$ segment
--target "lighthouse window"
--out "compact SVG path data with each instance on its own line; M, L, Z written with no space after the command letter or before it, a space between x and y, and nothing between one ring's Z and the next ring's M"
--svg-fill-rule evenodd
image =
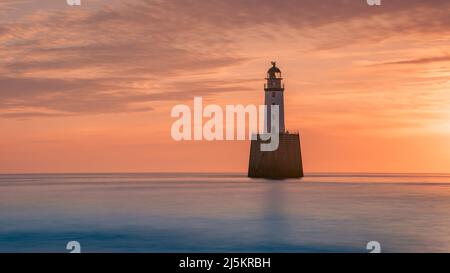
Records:
M276 92L272 92L272 97L274 98L276 94L274 93Z

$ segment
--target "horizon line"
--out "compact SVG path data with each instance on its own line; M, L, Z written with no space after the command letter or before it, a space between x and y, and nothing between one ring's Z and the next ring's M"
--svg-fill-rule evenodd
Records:
M235 175L244 175L247 177L247 172L211 172L199 171L195 172L189 171L141 171L134 172L126 171L120 171L116 172L112 171L113 172L25 172L21 173L17 172L5 173L0 172L0 175L90 175L88 174L95 175L122 174L200 174L205 175L209 174L214 175L222 175L226 174ZM450 177L450 172L374 172L352 171L335 171L331 172L321 171L315 172L305 172L305 176L328 175L344 175L342 174L351 175L429 175L449 175Z

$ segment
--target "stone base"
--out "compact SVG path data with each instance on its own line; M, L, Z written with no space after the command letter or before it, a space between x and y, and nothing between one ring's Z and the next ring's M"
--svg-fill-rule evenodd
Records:
M304 176L303 171L301 152L300 139L299 134L280 133L279 146L276 151L265 152L261 151L260 147L261 143L267 143L259 138L251 141L250 154L248 173L248 177L257 178L284 179L282 178L299 178Z

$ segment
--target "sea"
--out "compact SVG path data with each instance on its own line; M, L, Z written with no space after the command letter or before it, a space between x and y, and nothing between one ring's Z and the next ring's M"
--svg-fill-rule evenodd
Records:
M245 252L291 253L368 252L368 242L377 242L381 252L450 252L450 174L383 174L361 173L310 173L301 179L277 180L251 179L240 173L109 173L92 174L0 174L0 252L71 252L67 248L68 242L75 241L79 244L81 252L162 252L166 253Z

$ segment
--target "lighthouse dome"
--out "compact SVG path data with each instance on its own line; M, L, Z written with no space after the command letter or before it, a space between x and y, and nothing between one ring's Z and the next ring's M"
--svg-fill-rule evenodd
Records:
M272 63L272 67L269 69L267 73L281 73L281 70L277 67L276 66L276 62L270 62Z
M276 66L276 62L272 61L274 62L271 62L272 66L267 72L268 78L271 79L275 78L277 79L281 79L281 70Z

